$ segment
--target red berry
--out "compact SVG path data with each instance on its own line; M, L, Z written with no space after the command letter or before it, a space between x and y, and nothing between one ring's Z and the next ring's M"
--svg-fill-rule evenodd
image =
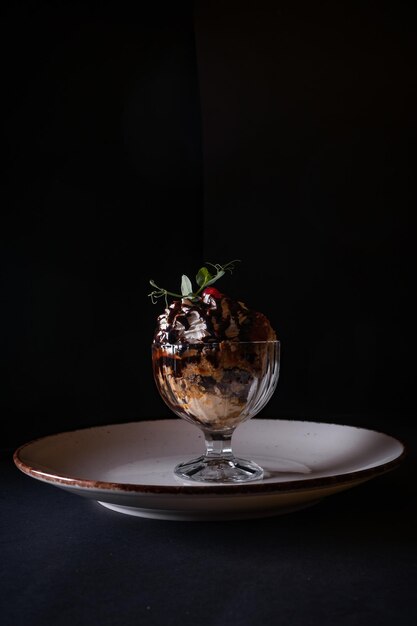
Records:
M216 288L212 287L208 287L203 291L203 295L210 295L216 299L220 299L223 295L223 294L219 292Z

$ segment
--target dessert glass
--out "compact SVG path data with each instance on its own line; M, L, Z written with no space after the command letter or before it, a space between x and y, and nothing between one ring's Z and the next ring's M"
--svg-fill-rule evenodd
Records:
M236 428L243 422L253 417L261 411L273 395L278 382L280 361L280 341L229 341L202 343L164 344L153 343L152 348L153 373L157 388L163 400L175 414L197 426L204 434L206 451L202 456L179 464L174 469L175 475L183 480L200 481L215 483L240 483L263 478L263 469L253 461L235 457L232 450L232 436Z

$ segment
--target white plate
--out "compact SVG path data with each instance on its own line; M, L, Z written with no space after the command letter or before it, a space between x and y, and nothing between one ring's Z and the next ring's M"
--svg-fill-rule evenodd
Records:
M350 488L395 468L406 455L404 443L384 433L350 426L304 421L253 418L238 427L233 438L234 453L258 462L265 470L264 479L250 483L227 485L182 482L173 475L173 468L177 463L200 455L204 449L204 439L198 428L181 419L142 421L95 427L56 434L26 443L14 452L14 462L20 470L31 477L93 500L118 512L142 517L172 520L205 520L253 518L287 513L315 503L325 497Z

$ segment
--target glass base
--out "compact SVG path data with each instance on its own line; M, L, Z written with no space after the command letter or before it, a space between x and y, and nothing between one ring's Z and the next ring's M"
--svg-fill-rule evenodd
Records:
M233 456L221 458L208 458L206 455L199 458L177 465L174 470L175 475L183 480L214 483L241 483L261 479L263 476L263 469L258 465L252 461L239 458Z

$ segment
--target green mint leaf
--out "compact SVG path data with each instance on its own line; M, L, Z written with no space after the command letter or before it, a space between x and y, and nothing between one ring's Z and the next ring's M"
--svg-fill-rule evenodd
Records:
M225 274L225 272L221 270L216 274L217 275L211 277L211 278L206 284L206 286L213 284L215 282Z
M191 294L192 294L193 289L192 288L192 284L190 280L186 275L182 275L181 288L181 292L183 297L185 297Z
M200 268L196 276L196 281L199 287L201 287L206 286L213 277L212 276L206 267L201 267L203 268Z
M154 304L158 299L164 297L168 307L167 295L177 298L181 298L188 297L194 302L198 303L201 299L199 295L205 287L212 284L221 278L227 271L233 273L235 263L240 262L239 258L222 265L206 262L206 264L214 268L215 274L213 274L205 267L200 268L196 276L198 288L194 293L192 284L190 280L186 275L182 275L181 290L181 294L169 291L164 288L159 287L153 279L149 280L150 284L154 287L154 291L148 294Z

